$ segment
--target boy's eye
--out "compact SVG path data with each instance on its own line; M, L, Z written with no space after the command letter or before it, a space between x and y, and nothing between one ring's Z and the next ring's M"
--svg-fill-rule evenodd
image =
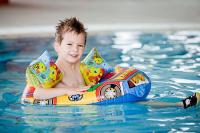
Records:
M69 43L67 44L65 44L71 46L73 44Z
M77 45L80 47L84 47L84 45Z

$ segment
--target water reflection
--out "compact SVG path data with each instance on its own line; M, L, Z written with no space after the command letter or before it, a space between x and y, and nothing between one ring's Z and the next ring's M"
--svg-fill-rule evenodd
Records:
M27 106L23 106L22 108L24 115L25 113L24 121L29 125L38 127L39 126L50 126L63 127L67 128L70 127L75 129L75 128L87 126L90 127L95 126L101 128L104 126L115 124L131 123L138 120L138 116L140 115L144 115L148 112L147 107L139 105L134 104L118 104L116 105L109 105L105 106L91 105L78 106L58 107L49 107ZM126 125L129 126L131 125Z

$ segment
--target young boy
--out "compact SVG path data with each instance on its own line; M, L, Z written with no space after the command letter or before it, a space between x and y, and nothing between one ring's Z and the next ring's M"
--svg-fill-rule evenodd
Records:
M58 55L57 59L56 64L63 74L64 75L61 81L53 88L49 89L39 88L35 88L33 95L34 98L40 100L44 99L48 99L62 95L67 94L67 95L82 94L81 90L82 91L88 90L91 86L86 86L84 82L84 80L80 72L80 60L82 56L85 49L87 34L86 30L81 22L75 18L69 18L71 19L66 19L58 24L56 31L55 38L54 48ZM150 102L152 101L139 102L140 104L144 104L146 105L163 107L172 106L177 106L186 108L192 106L197 105L200 101L200 93L195 93L195 94L191 96L186 98L181 102L174 103L164 102ZM26 95L29 88L29 85L27 84L24 90L22 97L22 102Z
M35 88L33 95L35 99L47 99L66 94L69 95L77 94L81 94L83 92L80 92L90 88L90 86L85 86L84 80L80 72L80 60L85 49L87 34L86 29L85 29L83 24L76 18L70 18L63 21L62 21L57 25L56 30L54 48L58 55L57 59L56 64L63 74L64 75L61 81L53 88L49 89L39 88ZM22 99L25 97L29 88L29 85L26 85L26 86L23 93Z

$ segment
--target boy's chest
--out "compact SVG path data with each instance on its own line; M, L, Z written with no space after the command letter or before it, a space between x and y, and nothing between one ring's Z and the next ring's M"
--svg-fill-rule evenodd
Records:
M73 78L73 75L71 78L67 77L63 77L63 80L62 78L61 82L58 83L56 87L63 87L68 86L74 88L82 86L85 86L84 80L81 78Z

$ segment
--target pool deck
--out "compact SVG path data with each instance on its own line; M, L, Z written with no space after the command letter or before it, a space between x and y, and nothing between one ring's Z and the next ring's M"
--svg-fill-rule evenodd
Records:
M66 17L76 16L85 24L89 32L121 31L166 31L189 30L200 30L200 0L122 0L73 0L75 1L67 0L56 0L58 1L50 0L35 1L29 0L11 0L9 5L0 6L0 38L12 37L29 36L33 35L46 36L50 36L54 35L55 27L56 23L60 20Z

